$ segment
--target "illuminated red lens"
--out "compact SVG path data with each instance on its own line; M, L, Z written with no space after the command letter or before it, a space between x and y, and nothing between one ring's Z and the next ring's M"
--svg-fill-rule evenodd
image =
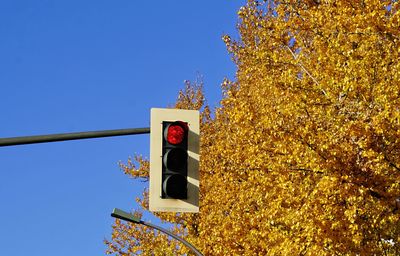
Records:
M173 124L168 127L167 135L167 139L168 143L175 145L182 143L182 142L185 138L185 129L181 125L175 124Z

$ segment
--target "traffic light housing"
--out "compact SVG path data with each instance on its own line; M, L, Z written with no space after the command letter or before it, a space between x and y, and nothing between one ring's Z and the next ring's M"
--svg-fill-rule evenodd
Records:
M150 211L198 212L199 208L199 112L194 110L166 109L152 108L151 113L150 138L150 174L149 207Z
M162 157L162 198L187 199L187 185L188 143L188 123L181 121L172 122L164 121L163 124Z

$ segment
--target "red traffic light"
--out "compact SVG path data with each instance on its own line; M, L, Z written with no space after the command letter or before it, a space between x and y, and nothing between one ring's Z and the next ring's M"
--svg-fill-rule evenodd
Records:
M200 153L199 136L200 132L199 111L193 110L169 109L159 109L151 108L150 159L150 169L149 208L151 211L188 212L199 212L199 161Z
M188 146L188 133L189 131L187 123L182 121L175 121L173 122L163 121L163 135L162 152L163 156L162 177L162 198L187 199L187 184Z
M173 145L177 145L183 142L185 139L187 135L187 132L188 128L186 123L177 121L179 122L175 122L169 125L165 131L167 133L165 134L164 135L167 142Z

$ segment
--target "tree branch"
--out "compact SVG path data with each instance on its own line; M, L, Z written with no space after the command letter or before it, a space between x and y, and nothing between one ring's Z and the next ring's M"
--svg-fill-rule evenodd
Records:
M310 74L310 72L305 68L303 64L299 61L298 65L299 65L304 72L313 80L313 82L319 86L320 86L320 85L316 78ZM294 59L295 60L297 60L297 56L296 55L289 46L285 45L285 46L289 51L290 52ZM322 93L326 96L327 95L326 92L322 89L321 88Z

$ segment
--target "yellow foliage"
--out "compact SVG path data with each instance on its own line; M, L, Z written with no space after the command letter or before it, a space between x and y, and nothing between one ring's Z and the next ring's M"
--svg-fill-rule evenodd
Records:
M398 1L369 0L307 1L288 0L279 2L250 0L238 11L240 39L235 40L227 36L223 38L237 68L236 81L224 81L222 88L225 96L212 116L208 107L203 107L204 98L200 87L192 87L188 83L185 91L180 94L177 104L179 108L203 109L201 132L201 205L199 214L158 214L161 219L175 224L173 228L207 255L400 255L400 15ZM188 253L186 249L163 236L141 227L132 227L116 222L108 252L120 255L133 255L148 252L153 255L178 255ZM137 178L147 173L140 167L124 171ZM146 207L146 195L141 204Z

